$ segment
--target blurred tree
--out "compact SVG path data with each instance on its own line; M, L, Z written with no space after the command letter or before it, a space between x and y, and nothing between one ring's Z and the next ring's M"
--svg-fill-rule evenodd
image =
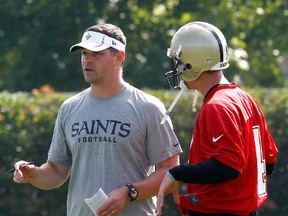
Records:
M198 0L157 0L153 1L133 0L101 0L93 1L61 0L57 1L45 0L8 1L0 0L0 35L1 41L0 48L2 52L0 59L0 90L20 91L30 91L43 85L49 83L57 90L66 91L79 91L87 86L83 79L80 64L80 54L69 54L68 51L71 45L80 40L83 32L88 27L99 22L109 22L118 25L122 28L128 39L127 56L124 74L127 80L132 84L142 87L157 88L166 87L163 73L170 69L170 63L166 55L166 50L175 31L185 23L196 20L208 21L217 26L223 31L231 48L231 67L228 71L229 78L239 80L250 86L260 85L265 86L283 86L284 82L279 65L283 56L287 54L288 39L282 35L287 34L288 14L286 0L266 0L260 1L238 0L231 1L209 0L204 1Z

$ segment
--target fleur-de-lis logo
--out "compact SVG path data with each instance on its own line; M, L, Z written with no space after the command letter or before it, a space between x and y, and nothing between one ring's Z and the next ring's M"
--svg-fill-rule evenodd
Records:
M212 62L212 58L211 57L207 57L206 59L205 57L205 62L206 64L210 64Z
M88 40L92 37L91 36L89 32L86 36L86 40Z

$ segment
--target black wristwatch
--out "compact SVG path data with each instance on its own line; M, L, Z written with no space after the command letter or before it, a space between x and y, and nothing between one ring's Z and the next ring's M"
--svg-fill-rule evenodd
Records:
M129 184L124 185L128 188L128 195L130 199L130 201L132 201L136 200L138 195L138 191L136 189L133 185L129 183Z

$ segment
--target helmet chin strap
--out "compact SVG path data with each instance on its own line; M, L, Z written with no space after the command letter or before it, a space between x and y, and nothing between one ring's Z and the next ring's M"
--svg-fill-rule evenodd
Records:
M180 81L183 83L181 85L185 86L186 90L192 92L194 91L194 97L192 101L192 112L196 112L197 110L196 106L197 104L198 96L198 92L197 90L188 88L186 84L185 85L184 81Z
M162 119L160 124L164 124L172 110L173 109L180 98L185 91L194 91L194 98L192 104L192 111L195 112L197 111L196 107L198 95L198 91L196 90L189 90L186 85L185 85L183 81L180 82L180 87L181 89L176 96L174 100L168 109L169 110L166 110L164 117Z
M192 112L196 112L197 110L196 106L197 104L198 95L198 91L196 90L194 90L194 97L192 103Z

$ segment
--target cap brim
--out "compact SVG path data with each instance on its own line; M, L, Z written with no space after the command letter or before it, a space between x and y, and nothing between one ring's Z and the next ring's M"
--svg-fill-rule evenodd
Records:
M110 46L102 44L97 44L89 42L82 42L74 45L70 48L70 52L73 52L79 49L83 49L82 48L95 52L101 51L110 47Z

